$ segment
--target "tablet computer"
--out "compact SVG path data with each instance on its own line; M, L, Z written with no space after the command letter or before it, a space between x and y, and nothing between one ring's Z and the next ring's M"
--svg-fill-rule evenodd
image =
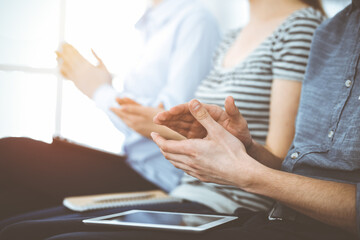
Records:
M192 232L201 232L218 226L237 219L237 217L233 216L212 215L188 213L168 212L158 211L136 210L131 210L125 212L104 216L83 220L83 223L88 224L113 226L122 227L143 228L150 229L183 231Z

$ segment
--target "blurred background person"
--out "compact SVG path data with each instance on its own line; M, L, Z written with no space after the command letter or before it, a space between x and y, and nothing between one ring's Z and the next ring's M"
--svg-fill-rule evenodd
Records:
M6 196L0 200L9 207L1 213L0 218L21 212L61 202L64 197L71 195L143 190L160 188L166 191L172 190L179 182L182 172L174 167L164 158L155 144L150 140L138 134L129 128L110 111L110 107L117 106L116 97L130 97L142 104L155 109L165 109L191 99L201 79L207 75L212 65L212 55L218 44L219 32L215 19L197 0L153 0L151 6L137 23L136 28L142 33L144 42L141 53L136 65L125 78L123 91L117 92L112 86L112 77L100 58L94 54L98 61L98 66L89 63L71 44L64 44L57 54L61 74L75 83L76 87L86 95L94 100L98 106L106 112L117 128L125 134L124 148L125 158L85 148L57 142L50 144L23 138L5 138L0 140L0 164L2 191L1 195ZM25 195L28 200L26 204L17 205L16 199L24 199Z

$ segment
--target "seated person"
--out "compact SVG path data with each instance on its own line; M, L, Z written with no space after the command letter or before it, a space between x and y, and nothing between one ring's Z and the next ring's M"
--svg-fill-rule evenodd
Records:
M278 11L268 12L269 2L263 1L259 4L251 1L251 18L249 24L241 30L233 31L224 40L216 56L214 69L201 85L198 90L196 95L204 101L218 104L223 107L223 101L228 94L235 94L235 103L231 103L232 107L236 109L235 105L246 111L250 129L255 139L261 143L266 143L273 153L280 156L285 156L294 135L294 124L303 76L310 47L312 35L316 28L324 18L321 12L306 4L301 1L291 1L277 0L281 7ZM155 207L162 210L177 209L185 211L233 213L237 207L244 207L256 211L265 211L270 209L273 200L245 192L234 187L204 184L187 176L179 187L172 194L191 201L178 204L162 204ZM0 223L2 227L9 226L4 232L4 236L19 233L10 224L26 220L42 219L38 226L40 228L46 228L48 218L60 215L67 216L68 220L77 217L75 221L92 216L103 215L108 213L121 211L128 208L117 208L73 215L70 211L59 208L54 208L22 216ZM148 125L154 115L153 110L135 103L132 99L121 99L124 104L121 109L113 109L123 120L126 124L143 135L148 136L149 132L141 129L141 126ZM154 125L154 131L165 133L167 128L160 128ZM190 193L196 192L205 193L203 198L196 199L196 195ZM60 223L57 230L70 232L69 228L65 229ZM43 231L30 233L33 234L53 234ZM77 231L79 224L74 224L71 231ZM155 206L140 206L144 208L152 208ZM249 49L240 47L249 45ZM153 127L146 127L147 131ZM243 51L249 55L243 55ZM21 226L26 228L26 224Z
M293 139L295 130L294 126L305 69L313 32L324 18L318 1L313 1L311 7L301 1L293 1L285 3L281 0L277 2L283 8L272 12L262 11L271 3L259 2L250 2L250 21L244 28L231 31L225 38L216 54L214 68L206 79L202 82L194 95L202 102L223 107L226 96L230 95L234 96L235 105L239 108L247 121L254 140L261 144L265 144L266 148L275 155L281 158L285 157ZM242 191L235 187L222 185L206 184L185 174L180 185L171 192L172 196L203 204L217 212L232 214L239 206L255 211L268 211L273 204L272 200ZM152 120L154 115L144 107L134 106L127 99L128 104L119 109L113 109L128 125L138 132L144 135L150 135L150 129L168 138L167 129L154 125L154 127L147 127L145 131L140 128ZM183 133L186 137L191 138L191 133ZM136 120L141 116L146 120ZM320 11L315 10L316 6Z
M356 120L360 117L360 75L358 74L360 53L360 31L354 33L354 29L359 29L360 0L353 0L351 5L346 8L332 19L320 26L315 35L303 88L296 125L295 138L285 159L281 159L253 140L246 125L246 121L239 112L235 113L226 108L226 112L215 111L213 106L203 105L196 100L176 107L167 112L158 114L155 121L182 132L200 125L203 131L192 131L192 137L201 139L177 141L166 140L154 132L152 135L166 157L177 167L202 181L224 184L229 184L253 193L269 197L277 201L269 215L264 213L254 214L240 226L217 231L194 237L194 239L215 239L235 237L239 239L303 239L360 239L360 122ZM178 239L176 234L155 234L150 239ZM138 239L148 233L144 231L134 234L121 233L120 236L129 236L125 239ZM231 103L233 99L227 98L227 103ZM227 119L220 117L225 115Z
M130 96L140 103L154 109L161 103L166 109L191 99L201 80L209 73L212 64L211 59L219 41L219 33L216 21L199 1L181 0L153 0L153 6L145 13L136 26L143 34L145 43L142 54L136 65L126 77L124 90L118 94L111 85L111 76L99 58L99 66L93 66L85 59L70 44L65 44L58 54L60 70L64 76L74 82L77 87L107 113L117 128L125 134L124 151L127 157L121 157L58 143L48 144L30 139L16 138L0 139L0 206L8 206L0 211L0 219L23 212L60 204L65 196L154 189L159 188L169 192L178 185L183 172L173 167L163 156L152 140L143 137L129 128L109 110L111 106L118 106L114 98L119 97ZM22 200L26 198L26 203Z

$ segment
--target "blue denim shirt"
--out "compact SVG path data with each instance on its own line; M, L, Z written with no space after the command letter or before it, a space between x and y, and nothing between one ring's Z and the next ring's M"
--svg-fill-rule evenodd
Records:
M306 75L303 84L303 88L296 125L296 134L291 148L282 166L283 170L289 172L315 178L354 184L357 186L356 203L357 222L360 238L360 67L359 63L360 53L360 0L353 0L353 3L333 18L326 21L318 28L314 37Z

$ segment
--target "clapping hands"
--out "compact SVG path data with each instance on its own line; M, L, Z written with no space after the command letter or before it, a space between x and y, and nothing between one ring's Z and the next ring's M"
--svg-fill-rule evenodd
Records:
M246 142L250 148L252 140L245 121L235 106L233 100L230 96L226 101L225 105L226 111L214 106L204 105L196 100L193 100L187 104L178 106L167 112L159 113L154 120L159 123L163 123L175 130L181 130L183 134L197 138L195 138L179 141L167 140L157 133L152 133L152 138L160 148L163 154L174 166L183 170L190 175L197 178L202 181L223 184L234 185L245 189L251 182L251 173L260 170L262 165L247 154L245 145L242 141ZM180 112L185 115L180 116Z
M96 66L93 65L82 56L72 45L66 43L62 45L61 51L56 51L59 68L60 73L66 78L74 82L77 88L90 98L92 97L97 88L104 84L111 84L112 79L111 75L100 58L97 56L93 50L92 51L95 57L98 61L98 65Z
M164 111L160 113L154 118L154 123L164 125L188 138L204 138L208 135L206 128L193 116L189 103L185 103L172 108L168 111ZM252 146L252 138L247 126L246 120L244 119L236 106L232 97L227 97L225 101L225 110L218 106L215 105L201 104L207 111L210 116L220 125L241 141L247 149Z

